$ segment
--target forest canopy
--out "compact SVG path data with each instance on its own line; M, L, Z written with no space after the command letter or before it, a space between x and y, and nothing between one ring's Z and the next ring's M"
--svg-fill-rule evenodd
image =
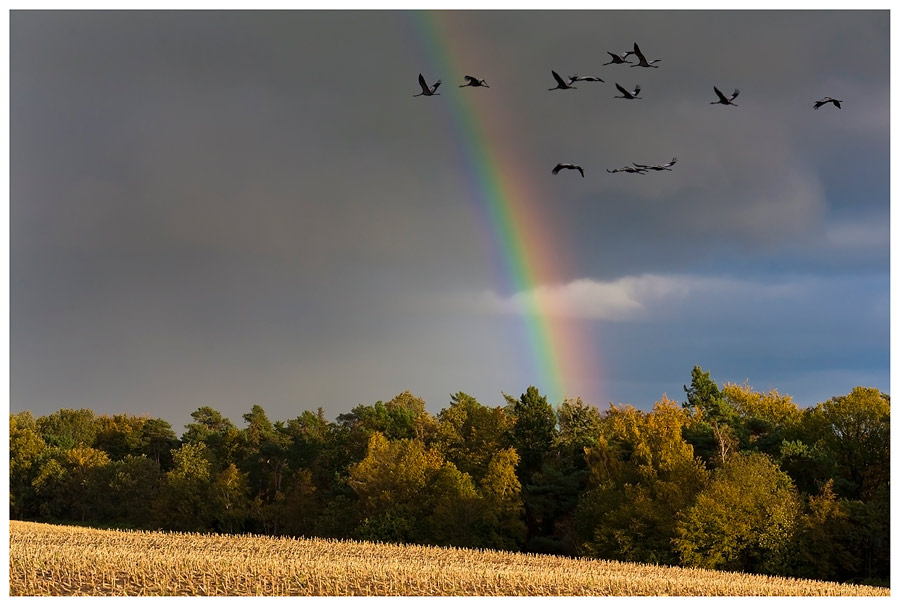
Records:
M888 584L889 573L890 396L872 388L859 387L811 407L799 408L789 396L732 383L719 386L701 367L694 367L683 403L663 397L647 412L625 404L602 410L574 398L554 406L533 386L517 397L504 394L504 405L491 407L462 392L451 395L447 406L434 416L426 410L425 402L407 391L386 402L358 406L329 422L321 409L272 422L261 405L253 405L237 425L209 405L195 409L180 438L166 420L126 414L97 415L88 409L64 409L36 418L28 411L10 414L10 516L16 519L147 529L345 538L513 550L846 581Z

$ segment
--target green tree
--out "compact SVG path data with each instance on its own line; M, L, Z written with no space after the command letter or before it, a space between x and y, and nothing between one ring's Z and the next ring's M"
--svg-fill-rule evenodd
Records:
M297 417L288 421L284 426L284 432L290 437L290 457L291 467L295 469L312 467L326 448L330 439L330 426L325 418L323 409L319 407L316 413L305 411Z
M236 461L241 435L237 427L227 418L218 411L208 406L204 406L191 413L192 423L187 424L181 439L182 443L204 443L213 468L216 472L224 470L229 464Z
M286 481L284 489L280 494L277 505L282 510L276 513L283 521L282 528L284 533L295 536L314 536L317 532L317 524L323 508L322 498L310 470L301 468L294 471ZM345 517L342 522L348 523Z
M506 410L513 420L510 433L510 441L520 458L517 468L517 475L524 488L523 497L528 542L538 541L538 545L530 544L532 550L543 550L544 545L541 538L552 532L552 519L544 515L547 510L544 491L540 485L546 482L539 475L543 468L545 460L550 456L554 442L557 436L556 415L553 408L534 386L529 386L517 401L511 396L504 394L507 404Z
M888 484L883 484L866 495L866 500L846 500L851 528L850 532L844 539L844 543L850 552L856 555L854 566L855 575L853 581L875 581L884 585L890 581L890 490Z
M111 464L108 499L114 511L114 519L134 527L148 527L152 521L152 510L151 505L158 497L161 474L157 465L145 455L136 456L129 454Z
M735 429L739 426L737 413L724 396L716 382L711 379L709 371L703 371L701 367L693 366L691 387L683 386L688 400L681 404L693 414L692 422L684 427L684 437L694 448L697 455L707 462L717 460L721 463L737 448L739 439Z
M76 410L63 408L49 415L40 417L36 421L38 430L44 440L48 445L57 447L63 450L67 450L77 446L92 447L97 433L97 428L93 411L89 409L82 409Z
M590 447L596 444L603 431L602 416L596 407L585 404L578 398L574 400L567 399L561 404L557 412L558 426L559 430L556 442L557 450L561 450L565 456L583 468L584 448Z
M478 532L479 510L479 501L471 476L458 470L452 463L445 462L429 475L423 492L424 508L428 513L425 521L424 530L419 539L438 545L450 545L462 547L473 547L480 546Z
M250 514L250 502L247 475L239 471L235 464L231 463L223 470L216 474L209 486L208 499L210 512L215 524L215 528L221 532L232 533L242 530L245 522Z
M118 461L129 455L141 455L141 430L148 417L135 416L127 414L102 415L95 418L96 432L93 446L107 453L112 461Z
M695 502L678 516L677 535L674 542L683 565L766 574L784 574L789 568L790 551L800 511L799 497L788 475L778 469L766 455L759 453L735 455L715 470L708 486L697 495Z
M849 508L845 502L837 498L833 490L833 481L828 481L818 494L809 496L804 504L803 510L799 517L791 546L790 571L791 576L837 581L845 581L855 576L859 570L857 559L848 548L852 531Z
M855 387L848 395L834 397L810 410L807 422L812 435L810 439L829 452L837 467L837 471L848 482L835 485L837 489L850 498L856 498L878 490L889 481L890 459L889 453L890 441L890 397L874 388Z
M531 475L531 479L524 487L523 492L535 530L525 547L528 551L575 555L578 549L578 540L573 527L573 517L581 494L585 491L589 475L585 458L585 449L596 444L602 432L602 420L599 412L595 407L585 405L580 399L564 401L556 412L559 430L544 460L541 470Z
M483 539L483 546L496 549L515 550L523 545L526 535L526 526L524 520L524 506L521 495L521 486L516 469L519 462L519 455L512 447L496 452L488 464L487 470L477 487L483 501L479 534Z
M440 412L438 416L437 443L442 453L461 471L470 475L478 483L487 471L488 465L494 455L509 445L507 435L511 426L511 420L501 407L492 408L482 405L473 397L462 392L451 395L451 405Z
M178 447L179 442L169 422L162 419L149 418L141 425L139 438L140 452L155 462L160 470L167 470L171 465L171 451Z
M337 422L344 430L343 434L349 458L354 461L358 461L364 457L370 437L376 432L380 433L389 440L418 439L426 444L430 443L437 429L437 422L425 411L425 401L406 390L386 403L379 401L370 406L360 404L348 413L338 415Z
M42 499L42 513L49 516L81 521L96 521L102 517L101 512L106 508L109 464L109 459L105 452L85 446L79 446L65 450L57 449L52 457L45 461L34 481L36 495Z
M541 469L545 457L551 450L554 441L557 436L556 416L552 407L534 386L530 386L517 400L508 395L503 394L508 404L507 411L513 420L511 430L511 443L521 459L516 472L523 485L530 481L533 474Z
M66 469L61 461L61 451L55 449L54 456L50 456L41 462L37 473L32 481L33 488L38 501L38 516L56 519L67 517L74 520L71 511L71 499L66 487L69 481Z
M740 385L726 382L721 392L727 403L736 413L738 418L735 423L736 432L740 439L742 449L761 451L775 458L779 457L783 440L796 437L802 414L789 395L781 395L774 389L767 392L757 392L746 384Z
M174 467L163 475L159 496L154 505L155 518L161 527L172 530L198 532L208 530L211 519L211 511L209 503L209 494L211 482L211 467L204 444L199 443L183 444L172 453Z
M21 518L37 515L37 504L33 483L39 471L42 457L44 457L48 447L39 433L34 418L29 411L9 415L10 440L9 467L10 493L10 517Z
M282 479L289 470L290 436L284 431L282 423L272 424L261 405L253 405L250 412L242 416L247 425L241 435L241 451L242 469L248 476L248 481L252 491L264 504L273 502L281 488ZM277 519L274 523L277 530Z

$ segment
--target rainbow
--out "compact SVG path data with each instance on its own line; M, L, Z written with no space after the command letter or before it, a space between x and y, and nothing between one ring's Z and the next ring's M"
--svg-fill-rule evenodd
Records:
M566 276L566 249L553 243L553 222L545 207L548 196L543 194L541 184L531 177L535 163L526 161L527 146L517 145L516 129L505 127L504 108L489 94L480 95L477 108L472 93L485 93L491 90L458 88L465 74L479 64L475 41L454 27L453 11L406 11L425 61L422 72L430 83L440 77L444 79L440 100L447 106L453 132L474 193L472 202L489 227L488 232L497 255L503 286L515 293L530 293L538 286L559 284ZM525 297L524 327L531 359L531 382L553 403L559 403L566 397L586 397L574 389L595 390L598 368L586 331L575 322L549 312L541 297ZM486 78L491 85L490 76L474 73L475 77ZM454 46L453 39L465 42Z

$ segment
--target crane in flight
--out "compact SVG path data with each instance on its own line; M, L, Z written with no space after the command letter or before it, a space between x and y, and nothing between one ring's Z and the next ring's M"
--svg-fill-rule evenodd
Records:
M571 83L566 83L558 73L552 70L551 71L553 76L557 83L557 86L547 90L551 90L562 89L562 90L569 89L576 89L577 87L571 85Z
M624 166L624 167L611 170L609 169L605 169L610 173L625 172L629 173L646 174L646 168L639 168L635 166Z
M442 82L441 80L438 80L433 86L429 87L424 78L421 72L418 77L418 81L421 88L422 92L412 96L427 96L440 95L436 91Z
M464 77L467 83L459 86L460 87L465 87L469 86L476 87L490 87L486 83L486 81L469 75L465 75Z
M636 167L640 169L647 170L661 171L665 170L672 171L671 167L677 162L677 157L673 157L671 161L665 164L657 165L645 165L636 163L632 163Z
M582 177L584 177L584 172L582 167L571 163L558 163L553 169L552 174L557 175L561 169L567 169L578 170L581 174Z
M824 97L824 98L814 103L814 109L819 109L823 105L830 103L832 103L836 108L840 109L841 107L840 103L843 101L839 100L829 97Z
M601 82L605 82L604 80L596 76L582 76L574 75L569 77L568 85L570 85L576 82L581 81Z
M719 99L720 100L714 101L709 104L718 104L738 106L732 101L740 94L740 90L736 88L732 94L730 98L725 96L718 88L714 86L714 90Z
M654 64L662 60L660 59L655 59L648 61L643 54L640 49L637 43L635 41L634 46L634 51L635 52L631 53L636 55L638 59L638 63L630 65L633 67L649 67L658 68L658 66Z
M623 94L620 96L618 95L613 98L635 99L639 99L638 95L641 89L640 85L636 85L633 91L629 92L616 82L615 87Z
M632 51L625 51L620 55L614 53L610 51L606 51L612 59L608 62L601 65L618 64L629 64L632 62L627 61L627 57L635 53Z

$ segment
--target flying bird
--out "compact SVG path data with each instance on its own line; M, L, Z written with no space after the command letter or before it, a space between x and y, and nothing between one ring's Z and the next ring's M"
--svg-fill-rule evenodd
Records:
M825 105L829 103L833 103L836 108L840 109L841 105L839 104L843 101L828 97L824 97L824 98L814 103L814 109L819 109L823 105Z
M638 99L638 95L641 89L640 85L636 85L633 91L629 92L616 82L615 87L623 94L620 96L618 95L613 98Z
M631 173L646 174L646 168L640 168L633 166L624 166L624 167L611 170L610 169L606 169L608 173L626 172Z
M558 174L561 169L569 169L578 170L581 174L582 177L584 177L584 172L581 166L569 163L558 163L551 172L555 175Z
M547 90L566 89L576 89L577 87L571 85L571 82L567 83L561 78L557 72L550 70L553 76L557 83L557 86Z
M730 98L725 96L718 88L714 86L714 90L719 99L718 101L709 102L712 104L717 104L730 105L737 106L733 101L740 93L739 89L735 89Z
M633 163L635 167L640 169L647 170L661 171L666 170L671 171L670 167L674 165L677 161L677 157L673 157L671 161L665 164L659 165L646 165L635 163Z
M641 51L637 43L635 41L634 46L634 50L633 54L637 55L638 60L638 64L632 64L631 67L649 67L658 68L658 66L653 64L662 60L660 59L656 59L649 61L647 60Z
M570 85L575 82L582 81L601 82L605 82L604 80L598 77L594 76L582 76L574 75L570 77L568 83Z
M440 94L435 92L442 82L439 79L433 86L429 87L426 82L422 74L420 72L418 79L419 84L422 89L421 93L412 96L427 96L438 95Z
M465 75L464 77L468 83L458 86L463 87L471 86L474 87L490 87L486 83L486 81L469 75Z
M611 57L611 61L610 61L601 65L618 64L630 64L631 62L626 60L628 56L635 53L632 51L624 51L620 56L610 51L606 51Z

